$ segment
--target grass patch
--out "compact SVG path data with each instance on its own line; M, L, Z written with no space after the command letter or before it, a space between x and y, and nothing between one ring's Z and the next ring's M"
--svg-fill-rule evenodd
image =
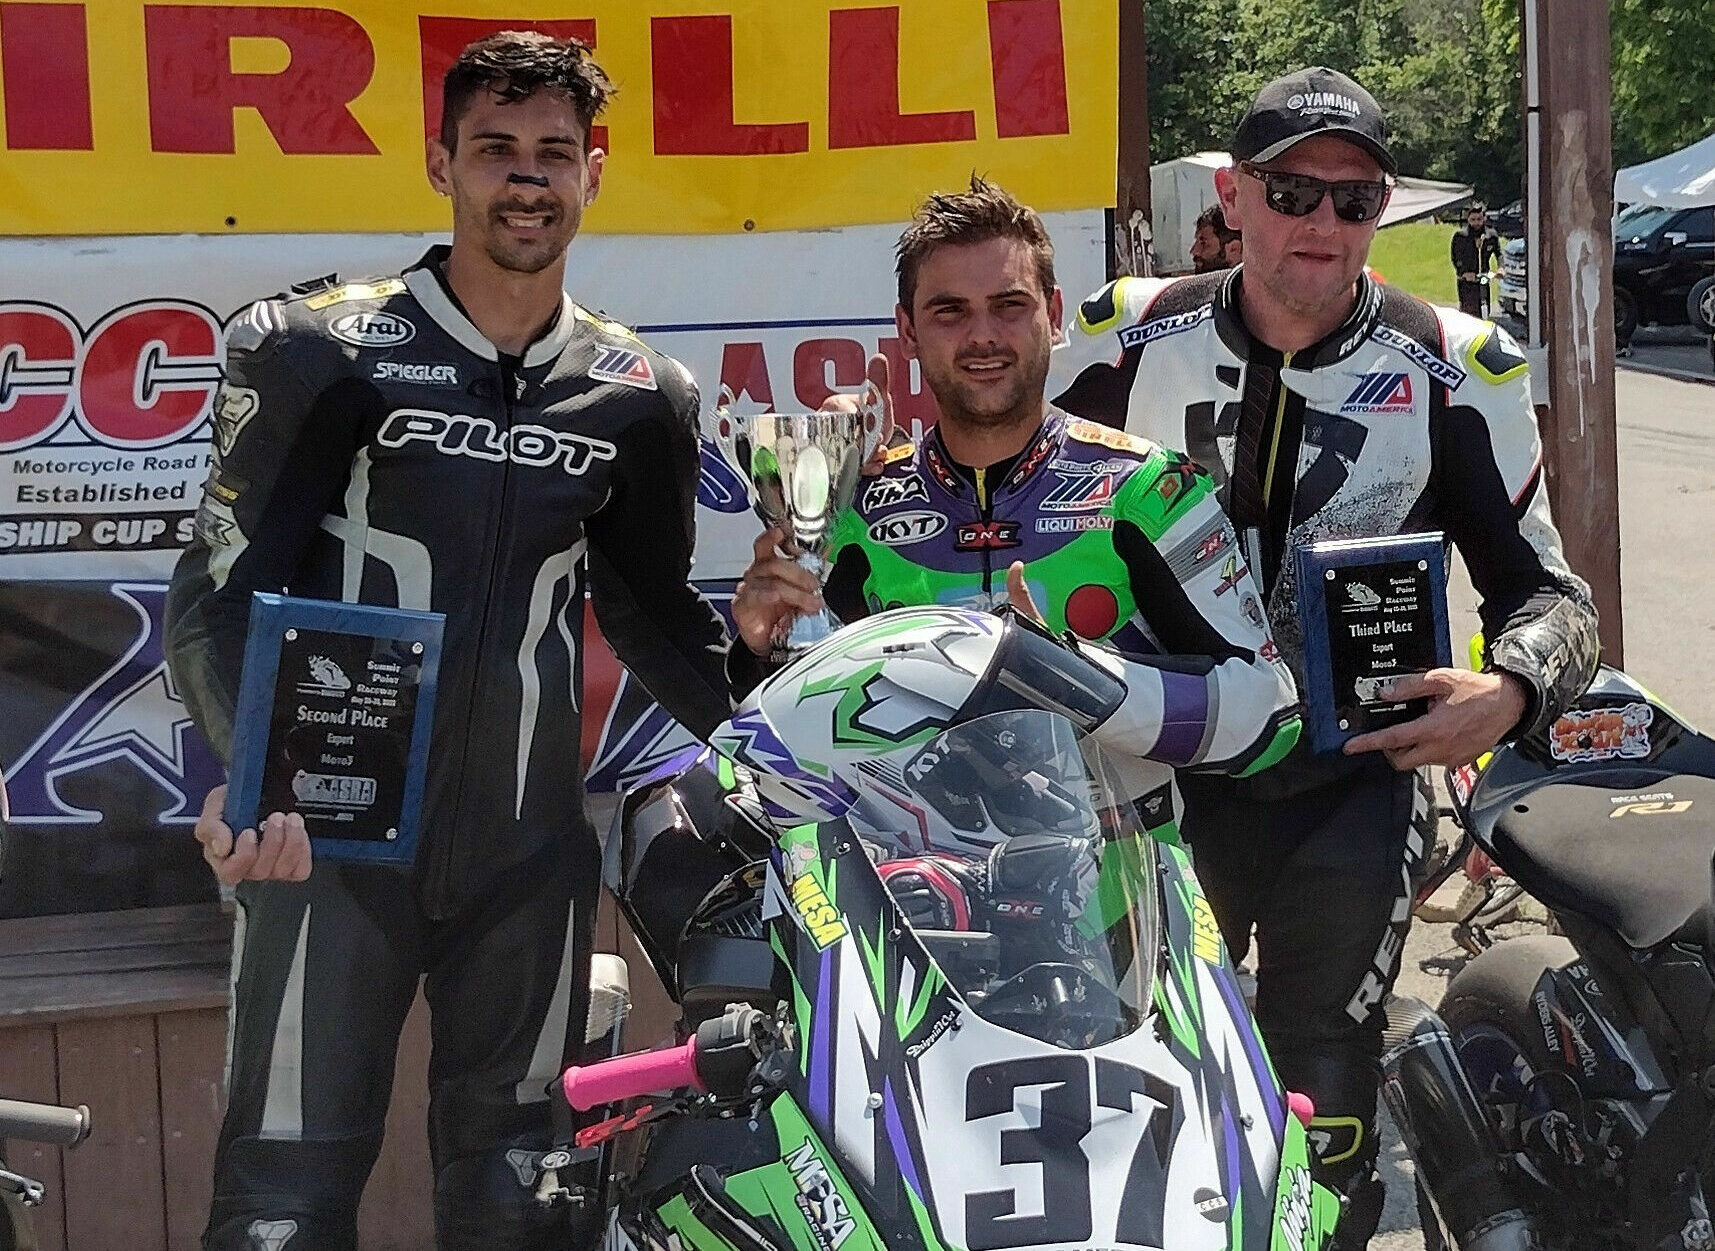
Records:
M1432 221L1417 221L1389 227L1378 231L1370 252L1370 266L1388 282L1431 302L1456 308L1458 304L1456 281L1449 256L1450 242L1456 226Z

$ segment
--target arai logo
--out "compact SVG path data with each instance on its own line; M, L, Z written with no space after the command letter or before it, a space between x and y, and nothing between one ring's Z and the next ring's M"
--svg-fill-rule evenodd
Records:
M378 348L396 346L410 341L415 335L415 328L408 320L389 313L368 311L348 313L333 320L328 331L335 337L354 346Z

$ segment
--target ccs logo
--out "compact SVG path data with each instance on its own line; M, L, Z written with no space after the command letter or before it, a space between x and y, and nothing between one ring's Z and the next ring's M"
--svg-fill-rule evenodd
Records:
M221 377L221 322L210 310L183 300L146 300L112 310L86 331L62 308L35 302L0 302L0 452L11 452L39 445L71 423L100 445L122 449L147 449L180 442L206 420Z

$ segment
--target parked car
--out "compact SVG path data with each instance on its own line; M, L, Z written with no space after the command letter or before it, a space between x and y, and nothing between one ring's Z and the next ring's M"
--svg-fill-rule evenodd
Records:
M1616 331L1624 343L1639 324L1673 325L1691 323L1710 329L1692 292L1701 285L1699 296L1708 294L1709 284L1702 281L1715 274L1715 207L1678 209L1636 204L1616 218L1614 277Z
M1525 232L1522 200L1516 200L1500 208L1488 212L1488 223L1502 238L1513 239L1521 237Z
M1625 343L1639 325L1695 325L1708 334L1715 330L1715 208L1674 209L1648 205L1633 205L1615 219L1614 299L1617 337ZM1528 260L1526 241L1520 237L1503 244L1500 274L1493 291L1497 309L1521 320L1526 319Z
M1502 247L1500 272L1491 289L1495 306L1499 311L1523 322L1527 316L1527 285L1528 265L1526 240L1520 237L1509 239Z

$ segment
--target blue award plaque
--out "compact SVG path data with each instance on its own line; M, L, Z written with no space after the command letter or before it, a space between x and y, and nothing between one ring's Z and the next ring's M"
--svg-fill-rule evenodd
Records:
M253 600L236 713L225 821L235 832L257 826L260 818L277 811L301 814L316 858L409 864L415 853L444 620L441 614L255 593Z
M1319 753L1335 752L1356 735L1415 718L1427 711L1427 700L1391 701L1382 696L1389 679L1451 665L1446 586L1446 553L1442 534L1429 533L1322 542L1296 548L1298 608L1304 648L1305 701L1313 750Z

